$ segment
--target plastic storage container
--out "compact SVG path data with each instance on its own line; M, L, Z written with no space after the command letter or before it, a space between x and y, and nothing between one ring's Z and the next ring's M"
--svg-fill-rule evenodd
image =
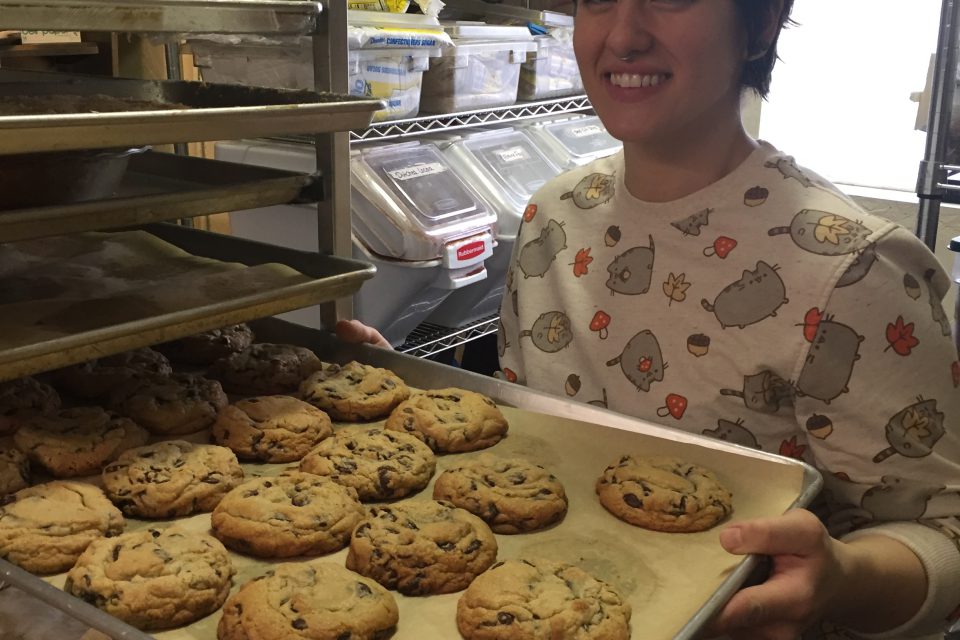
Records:
M622 148L622 143L610 135L603 126L599 118L595 116L575 116L568 118L546 122L540 122L529 125L524 128L557 165L566 170L585 165L596 159L614 154Z
M472 24L444 24L447 33L453 36L454 46L442 50L440 55L431 60L429 69L423 77L422 110L429 113L446 113L510 105L516 103L521 64L526 61L527 54L535 49L533 39L525 27L503 27Z
M426 186L402 185L398 190L411 196L407 202L396 203L393 198L405 198L389 185L395 179L404 184L402 171L418 164L415 160L444 160L429 146L426 155L417 153L418 142L392 146L405 148L392 156L408 158L407 166L390 164L391 153L371 153L375 157L368 166L363 154L355 153L351 162L361 175L354 174L353 217L354 227L353 256L376 265L378 275L365 283L354 297L354 316L377 329L394 345L398 345L454 290L475 286L487 276L483 262L493 254L493 237L490 225L497 220L478 197L465 207L444 206L443 198L431 197ZM313 251L318 249L317 209L311 205L283 205L231 213L231 228L235 235L278 245ZM314 170L316 157L312 146L250 141L216 143L216 157L223 160L307 172ZM283 314L284 319L315 328L321 328L320 311L315 307ZM416 252L429 258L411 260L380 254L366 243L375 229L380 251L401 250L407 246L417 246ZM417 203L435 203L438 208L419 216L410 209ZM438 179L431 169L425 169L427 180L441 188L449 188L450 182ZM412 215L413 219L387 222L378 219L399 215ZM380 170L397 174L381 180ZM417 176L406 180L417 182Z
M431 49L363 49L349 51L349 94L357 96L366 96L384 99L388 106L374 113L374 122L414 117L419 113L421 102L421 90L423 75L430 65L430 56L436 54L439 50Z
M459 327L497 312L502 298L510 259L523 213L532 195L549 180L560 173L560 168L541 152L536 143L522 131L511 128L505 128L472 133L462 136L436 137L436 142L457 172L475 186L498 214L497 244L490 259L486 261L487 280L484 284L455 292L438 306L428 321L442 326Z
M535 38L536 49L528 54L526 61L522 64L519 81L518 98L522 100L540 100L583 93L583 85L571 40L567 37L557 37L553 35L543 35Z

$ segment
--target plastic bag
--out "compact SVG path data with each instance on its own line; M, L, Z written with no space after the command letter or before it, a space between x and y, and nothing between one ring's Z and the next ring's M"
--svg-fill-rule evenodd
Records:
M411 4L411 0L348 0L348 9L375 11L386 11L394 13L405 13ZM440 0L413 0L424 14L429 16L436 17L445 4Z

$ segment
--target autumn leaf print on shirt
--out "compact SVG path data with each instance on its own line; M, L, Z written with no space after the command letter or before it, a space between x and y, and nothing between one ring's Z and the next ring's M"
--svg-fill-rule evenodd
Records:
M681 302L686 299L686 292L693 283L685 282L685 273L682 273L678 276L671 272L668 277L667 281L662 284L663 292L669 298L668 306L672 305L672 301Z
M589 266L593 259L590 255L591 248L587 248L582 248L577 251L574 262L572 263L574 276L578 278L589 273Z
M792 458L802 460L803 456L807 449L807 445L797 443L797 436L795 435L788 440L783 440L780 445L778 453L783 456Z
M886 339L889 344L884 350L885 352L892 348L899 356L909 356L914 348L919 344L919 339L913 335L914 327L914 322L904 323L903 316L897 316L895 323L888 323L886 329Z

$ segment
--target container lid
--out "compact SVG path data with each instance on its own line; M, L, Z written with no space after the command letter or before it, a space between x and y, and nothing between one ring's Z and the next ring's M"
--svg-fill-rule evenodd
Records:
M440 56L441 49L435 48L376 48L350 49L348 55L350 60L355 60L388 59L392 61L396 64L400 64L410 58L422 59L426 59Z
M483 132L464 138L463 145L478 162L490 173L518 211L523 209L533 194L549 180L559 174L559 168L546 157L532 140L521 131L509 129L499 131Z
M442 49L437 57L452 57L470 55L495 51L521 53L525 54L537 50L537 45L531 36L527 40L517 39L491 40L453 39L453 46Z
M572 158L590 159L614 153L621 147L621 142L612 137L603 126L599 118L595 116L590 116L541 125L544 132L553 137Z
M483 200L451 167L437 148L417 141L369 148L351 153L356 232L370 249L383 255L409 260L429 260L442 256L444 244L491 228L496 225L496 217Z
M440 23L436 17L418 14L402 13L394 13L378 11L348 10L347 19L349 25L412 28L440 28Z
M503 39L524 41L530 39L531 35L528 28L524 26L494 25L482 22L468 21L459 21L455 22L443 22L442 26L445 32L455 39L477 39L486 40Z

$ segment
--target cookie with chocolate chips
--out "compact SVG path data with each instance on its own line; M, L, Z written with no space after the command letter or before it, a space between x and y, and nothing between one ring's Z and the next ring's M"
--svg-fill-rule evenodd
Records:
M354 529L346 562L348 568L374 579L384 586L406 595L452 593L466 588L474 578L492 565L496 559L497 543L489 526L471 513L445 502L410 500L388 506L370 507L369 516Z
M631 524L653 530L671 532L691 532L709 529L732 513L732 496L712 471L675 458L665 457L650 457L644 458L625 455L606 469L596 483L596 491L603 506L617 517Z
M41 468L58 478L74 477L99 473L104 465L113 460L125 450L146 444L149 436L148 432L131 420L108 412L99 407L75 407L62 410L53 415L32 417L24 420L14 437L17 447L27 455L36 468Z
M499 442L508 430L508 423L494 402L483 394L456 388L447 388L417 393L394 409L385 424L386 429L407 432L422 440L438 453L453 453L466 452L487 448Z
M217 640L338 640L381 640L390 636L399 619L398 607L392 594L374 581L329 562L280 563L265 575L246 583L226 602L217 631Z
M306 401L326 411L334 420L349 421L373 420L384 416L410 395L409 387L392 371L352 361L345 365L325 364L300 385L300 395Z
M67 576L64 590L141 630L162 630L186 625L217 610L227 598L235 571L226 550L220 542L208 535L185 531L175 526L163 530L154 528L123 534L113 538L95 540L85 550Z
M313 352L306 348L289 344L257 343L244 350L222 358L214 362L208 371L209 376L220 381L227 392L244 395L270 395L285 394L295 391L303 380L322 367L322 363Z
M174 374L170 376L137 376L118 386L110 399L111 408L135 421L154 434L167 436L189 434L205 429L214 423L220 410L228 404L229 400L218 382L201 376L188 374Z
M323 440L333 434L332 424L326 413L310 404L289 396L259 396L238 401L221 409L211 430L214 441L233 450L241 460L251 460L274 463L298 461Z
M145 376L165 377L172 373L172 368L167 358L162 354L152 349L145 347L85 362L58 370L53 375L55 384L69 394L78 398L89 399L101 398L109 395L119 386L134 377Z
M496 564L473 581L458 601L456 620L461 634L467 640L507 640L515 638L564 638L580 640L627 640L630 636L631 607L610 585L575 566L544 560L508 560Z
M27 417L39 415L48 415L58 410L61 405L61 399L53 387L32 377L25 377L0 383L0 436L15 432L20 427L20 419Z
M567 500L563 486L556 477L540 466L519 458L499 458L486 454L464 460L440 474L434 486L433 497L438 500L446 500L476 515L488 523L494 532L504 534L522 533L543 528L560 521L567 511Z
M419 491L426 487L435 472L435 456L428 446L408 434L374 429L344 429L324 441L301 460L300 470L309 473L329 477L339 483L354 488L362 501L377 501L398 499Z
M29 462L27 456L17 449L0 449L0 497L16 492L29 486Z
M226 447L196 444L178 440L171 440L128 450L115 461L103 469L102 477L105 493L124 513L132 517L151 518L173 518L212 510L227 493L242 482L244 475L233 452Z
M246 323L240 323L196 334L154 346L156 349L165 355L173 362L192 365L208 365L221 358L227 357L234 353L240 352L250 347L254 339L254 333Z
M68 570L92 541L101 537L118 535L124 528L123 516L98 487L85 483L70 481L54 481L23 489L0 499L0 556L32 573L39 574L54 574Z
M302 472L291 472L277 477L259 478L245 482L228 493L213 511L211 518L213 534L230 548L238 552L265 558L283 558L330 553L347 546L353 527L367 515L354 489L338 484L330 479Z

